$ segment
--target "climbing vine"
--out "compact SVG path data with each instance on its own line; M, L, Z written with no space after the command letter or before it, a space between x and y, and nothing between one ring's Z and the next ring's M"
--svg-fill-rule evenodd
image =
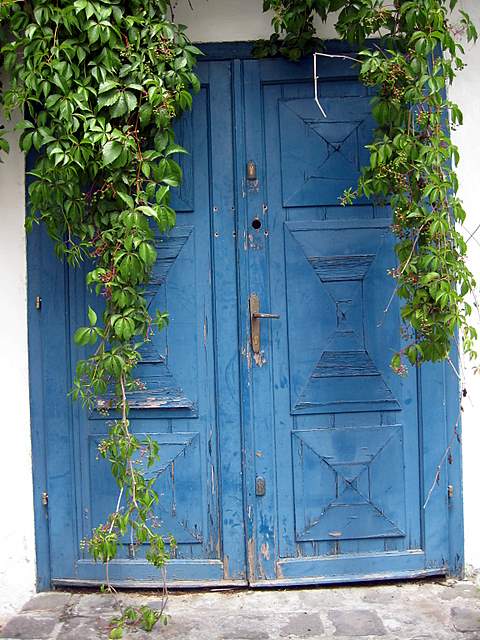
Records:
M101 310L89 308L85 324L75 332L75 341L91 354L77 364L72 396L93 409L106 408L111 416L108 436L100 443L99 454L109 461L118 487L118 500L106 522L97 526L85 544L95 559L108 567L125 535L130 535L133 549L147 542L147 559L162 569L175 541L166 539L153 513L159 498L147 471L159 458L158 445L153 439L136 435L130 426L128 394L141 384L134 378L142 344L169 323L166 310L151 317L143 291L156 259L155 238L175 226L175 213L169 204L170 190L181 184L181 169L175 158L185 151L175 143L173 120L192 105L191 93L200 87L194 69L200 51L190 43L181 26L175 24L168 0L0 0L1 58L10 83L0 93L5 116L22 111L20 147L34 159L29 175L27 229L41 222L53 239L57 255L75 266L85 261L90 265L86 283L102 300ZM457 331L462 335L464 351L474 355L475 330L469 323L471 309L466 299L476 284L465 263L466 245L456 225L466 217L457 193L458 183L454 168L460 158L447 132L461 123L462 114L445 92L463 65L461 39L476 40L476 31L466 12L460 12L458 21L452 18L457 0L394 0L390 5L378 0L264 0L263 9L274 11L272 38L256 43L256 56L282 55L295 61L322 48L316 34L315 17L325 20L331 12L338 11L337 32L356 47L355 59L362 83L376 89L372 109L378 125L370 150L370 165L363 168L358 184L339 197L345 205L362 196L391 204L399 265L392 269L396 293L403 301L405 347L393 357L392 366L399 373L405 372L405 357L413 364L447 358ZM123 625L140 624L149 630L162 615L145 609L125 611L111 635L121 637ZM4 130L0 130L0 150L8 151ZM375 43L367 47L364 43L374 36Z
M112 414L108 436L99 444L99 454L110 462L119 493L117 506L105 522L96 527L86 545L93 557L107 565L116 557L121 537L131 535L131 550L147 542L147 559L161 569L168 556L164 531L160 531L153 512L158 495L146 472L159 458L158 444L151 438L134 435L129 420L128 392L137 388L134 370L140 358L139 347L169 322L166 311L150 316L143 290L156 259L155 234L163 234L175 225L175 213L169 205L170 188L179 186L183 175L175 157L185 151L175 143L171 122L192 104L191 92L200 86L193 70L199 50L190 44L182 27L172 23L169 4L164 0L26 0L22 2L1 0L0 17L4 38L1 54L10 85L2 93L3 108L7 118L15 109L26 114L20 125L20 148L34 158L28 191L29 208L27 230L37 223L44 224L55 243L55 252L74 266L86 260L90 266L86 283L104 301L101 314L89 307L87 325L76 330L74 342L88 349L91 355L77 364L72 395L94 410L99 396L111 398L107 407ZM152 615L143 611L134 616L131 611L127 620L151 627ZM121 618L111 637L120 637L125 619ZM2 136L1 148L8 149Z
M458 183L455 169L460 153L449 137L448 127L454 128L462 123L462 114L458 106L448 99L447 89L464 65L461 39L476 40L478 34L467 13L461 11L452 18L458 0L394 0L393 4L378 0L264 0L264 10L274 10L274 33L270 40L258 42L255 52L260 57L279 54L295 60L311 52L317 45L313 19L316 14L323 20L333 11L339 11L336 29L340 36L359 49L352 62L357 61L360 80L368 87L374 87L373 113L378 124L374 141L369 146L370 164L362 169L358 185L343 194L342 203L346 205L363 196L390 203L393 213L392 229L397 238L396 250L399 264L389 272L395 281L395 292L402 300L405 346L392 357L392 368L399 373L406 373L405 359L412 364L446 359L458 332L463 337L463 351L475 357L476 332L469 320L472 309L466 298L474 291L475 281L465 262L467 247L458 225L464 222L465 212L457 195ZM374 45L366 46L367 38L376 38Z

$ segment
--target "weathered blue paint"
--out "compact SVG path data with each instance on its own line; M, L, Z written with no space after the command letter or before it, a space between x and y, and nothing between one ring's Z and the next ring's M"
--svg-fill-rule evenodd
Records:
M162 500L157 516L180 545L168 568L169 585L247 584L267 586L422 576L462 568L460 456L456 454L424 510L423 505L459 406L456 381L444 366L428 366L402 380L389 369L390 354L399 347L398 300L389 303L393 285L386 271L395 262L388 210L365 201L343 208L337 200L344 188L355 183L373 129L368 96L348 62L327 60L321 64L321 99L329 119L323 119L312 99L312 64L249 60L246 44L211 46L199 68L202 87L191 113L178 124L178 137L193 153L182 158L185 181L174 200L179 225L168 237L157 239L158 260L147 293L151 308L169 309L171 326L145 347L138 373L146 387L130 396L135 429L158 440L162 459L153 471ZM87 304L99 303L84 291L84 271L72 272L54 259L46 234L36 229L29 242L30 350L39 586L101 583L104 570L80 550L80 541L112 508L117 498L107 465L97 460L97 446L107 428L100 410L88 414L67 398L75 360L83 353L70 342L74 328L85 321ZM132 559L127 536L118 559L110 565L110 579L119 586L152 586L162 582L159 573L145 561L142 550ZM253 355L250 344L249 295L258 294L262 311L281 314L279 320L261 320L262 353ZM245 166L250 159L256 163L258 181L245 180ZM266 495L256 496L256 477L265 480ZM44 489L50 494L48 512L38 503ZM32 307L36 294L44 299L41 312ZM459 491L448 501L447 484L452 482Z

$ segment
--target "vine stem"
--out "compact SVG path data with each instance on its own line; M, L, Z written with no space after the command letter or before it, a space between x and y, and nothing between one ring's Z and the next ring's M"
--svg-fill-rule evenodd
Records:
M413 243L412 249L399 274L398 277L402 275L408 266L413 257L415 250L417 244L421 233L425 225L425 222L419 229ZM386 315L389 311L395 297L396 293L398 289L398 285L396 285L385 309L384 310L384 316L381 321L377 324L377 328L382 326Z
M439 482L442 468L445 462L451 453L451 451L454 441L457 440L461 442L460 434L458 432L458 428L460 421L462 409L461 408L461 398L460 400L460 408L458 416L452 434L445 450L438 465L437 465L433 481L430 488L425 501L423 505L423 509L425 510L430 500L436 486Z
M352 57L347 55L341 54L329 54L321 52L316 52L312 55L317 56L324 57L332 59L339 59L350 60L356 63L361 64L361 60Z
M119 495L117 501L116 509L113 515L115 516L119 513L120 509L120 505L123 495L124 489L123 485L120 490ZM112 521L109 530L110 534L113 530L114 526L115 518L112 518Z

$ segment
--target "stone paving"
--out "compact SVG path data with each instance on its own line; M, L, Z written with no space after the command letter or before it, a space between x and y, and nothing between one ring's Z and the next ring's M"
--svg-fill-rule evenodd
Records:
M170 619L167 626L157 625L151 634L141 631L124 631L124 640L321 640L385 640L480 640L480 590L473 581L429 582L365 586L259 591L217 591L170 594L167 609ZM160 607L160 599L151 593L119 593L116 597L108 594L52 592L38 595L25 605L21 612L0 629L0 638L35 640L96 640L108 637L110 620L122 606L149 604L154 607Z

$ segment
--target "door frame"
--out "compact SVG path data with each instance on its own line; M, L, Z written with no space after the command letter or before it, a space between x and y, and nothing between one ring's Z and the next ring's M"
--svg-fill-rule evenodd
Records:
M48 511L43 496L47 489L48 468L47 459L47 433L43 392L46 366L40 316L45 321L46 310L39 311L36 300L40 292L50 290L52 295L58 296L58 282L65 282L63 265L56 259L51 244L42 241L42 233L38 231L27 235L27 297L30 410L32 449L33 498L36 554L37 591L44 591L51 588L51 576ZM440 472L440 479L432 494L427 508L443 510L447 502L449 516L446 525L448 540L448 556L445 560L451 575L462 576L464 568L464 538L461 439L451 439L453 427L460 414L459 382L453 368L446 362L434 365L430 364L423 365L419 372L419 378L422 382L419 398L419 411L422 417L419 429L423 444L423 456L420 461L422 471L431 470L431 479L434 483L436 468L450 445L454 459ZM202 61L231 61L233 76L239 73L240 61L252 59L252 42L219 42L198 45L205 54ZM424 426L437 421L453 426L443 430L442 439L430 441L425 437ZM72 401L67 397L65 388L64 401L60 409L65 417L69 432L64 435L70 438L72 426ZM330 53L352 53L352 49L341 40L326 41L326 51ZM239 192L246 159L242 153L237 153L235 183ZM427 412L428 403L434 389L438 395L439 384L442 390L443 404ZM300 580L253 582L251 586L281 586L285 584L300 584ZM231 83L235 110L242 99L234 76ZM242 198L238 196L238 225L245 214ZM245 523L248 523L246 510L248 493L247 484L244 480ZM435 538L443 533L432 530L426 532L426 539ZM68 363L66 347L71 337L63 334L66 367ZM240 399L243 423L246 399L243 392ZM43 278L45 260L50 264L49 278ZM307 579L302 583L333 582L333 578L322 580ZM245 549L247 560L249 534L246 524ZM246 292L240 291L239 305L243 304ZM238 324L242 327L242 308L239 307ZM430 483L425 482L422 493L428 492ZM239 351L245 339L243 331L240 338ZM439 572L427 568L423 575ZM455 352L453 362L459 363L459 355ZM418 572L411 576L405 571L405 577L418 577ZM31 165L31 159L27 159L27 172ZM382 579L401 577L393 574ZM461 434L461 420L456 428ZM240 431L245 438L245 424ZM453 487L453 496L449 497L450 487ZM55 352L56 360L63 354ZM238 586L248 586L238 581ZM226 580L223 586L230 584Z

